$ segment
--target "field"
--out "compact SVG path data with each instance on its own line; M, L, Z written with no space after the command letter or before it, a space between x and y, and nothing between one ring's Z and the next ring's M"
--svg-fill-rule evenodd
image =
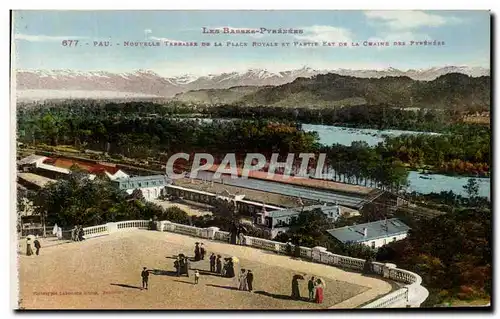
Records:
M177 234L137 230L131 230L85 241L46 247L42 241L41 256L25 256L23 244L19 258L19 269L20 307L27 309L299 309L354 308L391 291L392 284L381 279L347 271L330 266L303 261L252 248L211 241L204 241L208 251L228 256L238 256L242 268L251 269L255 276L253 293L236 290L237 284L235 279L223 278L210 273L208 261L192 262L191 268L200 270L201 275L200 284L194 285L192 277L175 277L172 255L183 253L192 256L194 243L201 239ZM290 299L291 279L294 274L302 274L307 278L301 282L301 295L307 296L307 280L311 275L322 277L326 281L325 302L321 304ZM150 290L142 290L140 273L143 266L155 271L150 277Z

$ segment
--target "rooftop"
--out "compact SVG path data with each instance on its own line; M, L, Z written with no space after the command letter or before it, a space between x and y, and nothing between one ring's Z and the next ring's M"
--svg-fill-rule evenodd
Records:
M215 182L233 186L252 189L289 196L306 199L318 202L323 202L335 204L338 203L338 205L359 209L369 200L368 195L342 193L335 192L332 190L308 188L304 186L300 186L283 182L274 182L270 180L267 180L252 178L245 179L241 178L234 179L229 176L222 175L220 179L213 179L214 183ZM212 180L214 174L214 173L206 171L199 171L197 177L201 180Z
M300 214L301 211L311 211L315 209L320 209L323 213L327 215L331 212L335 212L338 208L338 206L334 205L335 206L329 205L331 206L319 205L313 205L309 206L305 206L303 209L300 207L298 207L290 209L275 211L269 213L269 217L275 218L279 217L292 216Z
M55 182L55 180L31 173L18 173L17 176L18 178L36 186L40 187L44 187L47 183L54 182Z
M37 162L35 167L46 170L60 173L65 174L70 174L71 172L69 169L51 165L43 163Z
M87 162L70 159L60 157L58 158L48 158L43 162L59 168L70 169L74 165L78 166L81 169L90 173L99 174L103 174L106 172L114 174L120 169L118 167L104 163L97 163Z
M268 173L263 171L249 171L249 178L265 180L293 185L309 187L327 190L351 193L359 195L366 195L373 191L373 188L366 187L358 185L354 185L319 179L296 177L291 176L287 178L284 178L283 175L275 173L273 177L268 177ZM214 172L218 169L219 165L213 165L208 171ZM238 174L240 177L242 172L241 168L238 168Z
M120 182L126 182L145 181L160 180L164 180L168 178L164 175L146 175L144 176L134 176L126 178L120 178L115 181Z
M328 233L343 243L347 243L351 242L354 243L372 240L379 238L389 237L397 234L406 233L410 228L405 224L396 218L386 219L367 223L343 227L327 230ZM367 237L364 236L364 232L365 228L367 232Z
M19 165L22 165L31 164L35 163L39 161L43 161L48 158L47 157L34 154L33 154L17 161L18 166Z

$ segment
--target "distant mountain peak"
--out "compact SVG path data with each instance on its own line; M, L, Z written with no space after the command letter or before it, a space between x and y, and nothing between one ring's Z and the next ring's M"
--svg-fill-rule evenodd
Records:
M405 71L392 67L381 69L349 69L345 68L316 70L307 65L302 65L300 68L276 72L272 72L265 68L257 68L253 67L241 72L234 71L200 76L189 74L168 77L160 75L153 70L141 69L129 72L113 72L100 70L82 71L65 69L33 70L17 70L16 82L18 90L94 91L99 92L121 92L163 97L171 97L176 94L192 90L215 89L224 89L233 87L256 86L278 86L292 82L298 78L310 78L317 75L329 73L360 78L379 78L391 76L406 77L416 80L430 81L448 73L459 73L474 77L489 76L490 70L485 68L461 66L448 66L419 69L409 69Z

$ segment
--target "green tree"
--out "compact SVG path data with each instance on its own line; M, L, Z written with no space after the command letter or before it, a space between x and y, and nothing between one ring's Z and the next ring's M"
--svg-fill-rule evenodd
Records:
M479 186L475 178L469 178L466 184L466 185L463 186L463 188L467 194L470 199L474 199L474 198L478 197L479 193Z

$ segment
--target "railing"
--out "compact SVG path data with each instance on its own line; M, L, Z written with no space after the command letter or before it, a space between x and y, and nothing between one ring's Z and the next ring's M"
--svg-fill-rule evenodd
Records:
M117 222L116 224L118 229L131 228L140 228L145 229L149 228L150 221L144 220L134 220L132 221L127 221Z
M403 287L384 296L362 307L363 308L391 308L400 307L404 308L407 306L408 296L408 287Z
M272 251L286 253L286 246L281 243L276 242L269 240L246 236L249 240L246 242L250 242L252 247L254 247ZM281 246L283 246L283 251L281 247Z
M377 274L389 279L406 284L407 285L365 305L361 308L383 308L406 307L410 306L417 307L428 297L428 291L421 284L422 280L420 276L407 270L399 269L394 265L376 262L372 262L372 271ZM351 269L359 271L364 269L365 264L365 260L351 257L334 254L321 247L307 248L309 247L300 247L300 256L306 259L321 263L343 268ZM218 230L216 227L203 228L173 223L161 220L159 230L184 234L197 237L202 237L225 242L229 242L230 237L230 233ZM118 231L127 229L148 228L150 222L146 220L135 220L133 221L126 221L84 228L85 237L87 238L105 235ZM246 240L244 244L256 248L287 254L287 244L279 242L247 236L245 236ZM292 246L293 252L295 254L295 246Z
M178 224L173 224L174 226L172 230L173 232L185 234L198 237L205 237L203 236L202 235L202 229L196 227Z
M214 239L217 240L225 242L229 242L230 240L230 233L228 232L221 231L217 231L215 234Z
M307 258L311 259L312 257L312 249L307 247L300 247L300 253L301 257Z
M100 236L109 234L108 233L108 229L107 224L105 225L100 225L96 226L88 227L83 228L84 232L84 237L86 238L90 238Z

